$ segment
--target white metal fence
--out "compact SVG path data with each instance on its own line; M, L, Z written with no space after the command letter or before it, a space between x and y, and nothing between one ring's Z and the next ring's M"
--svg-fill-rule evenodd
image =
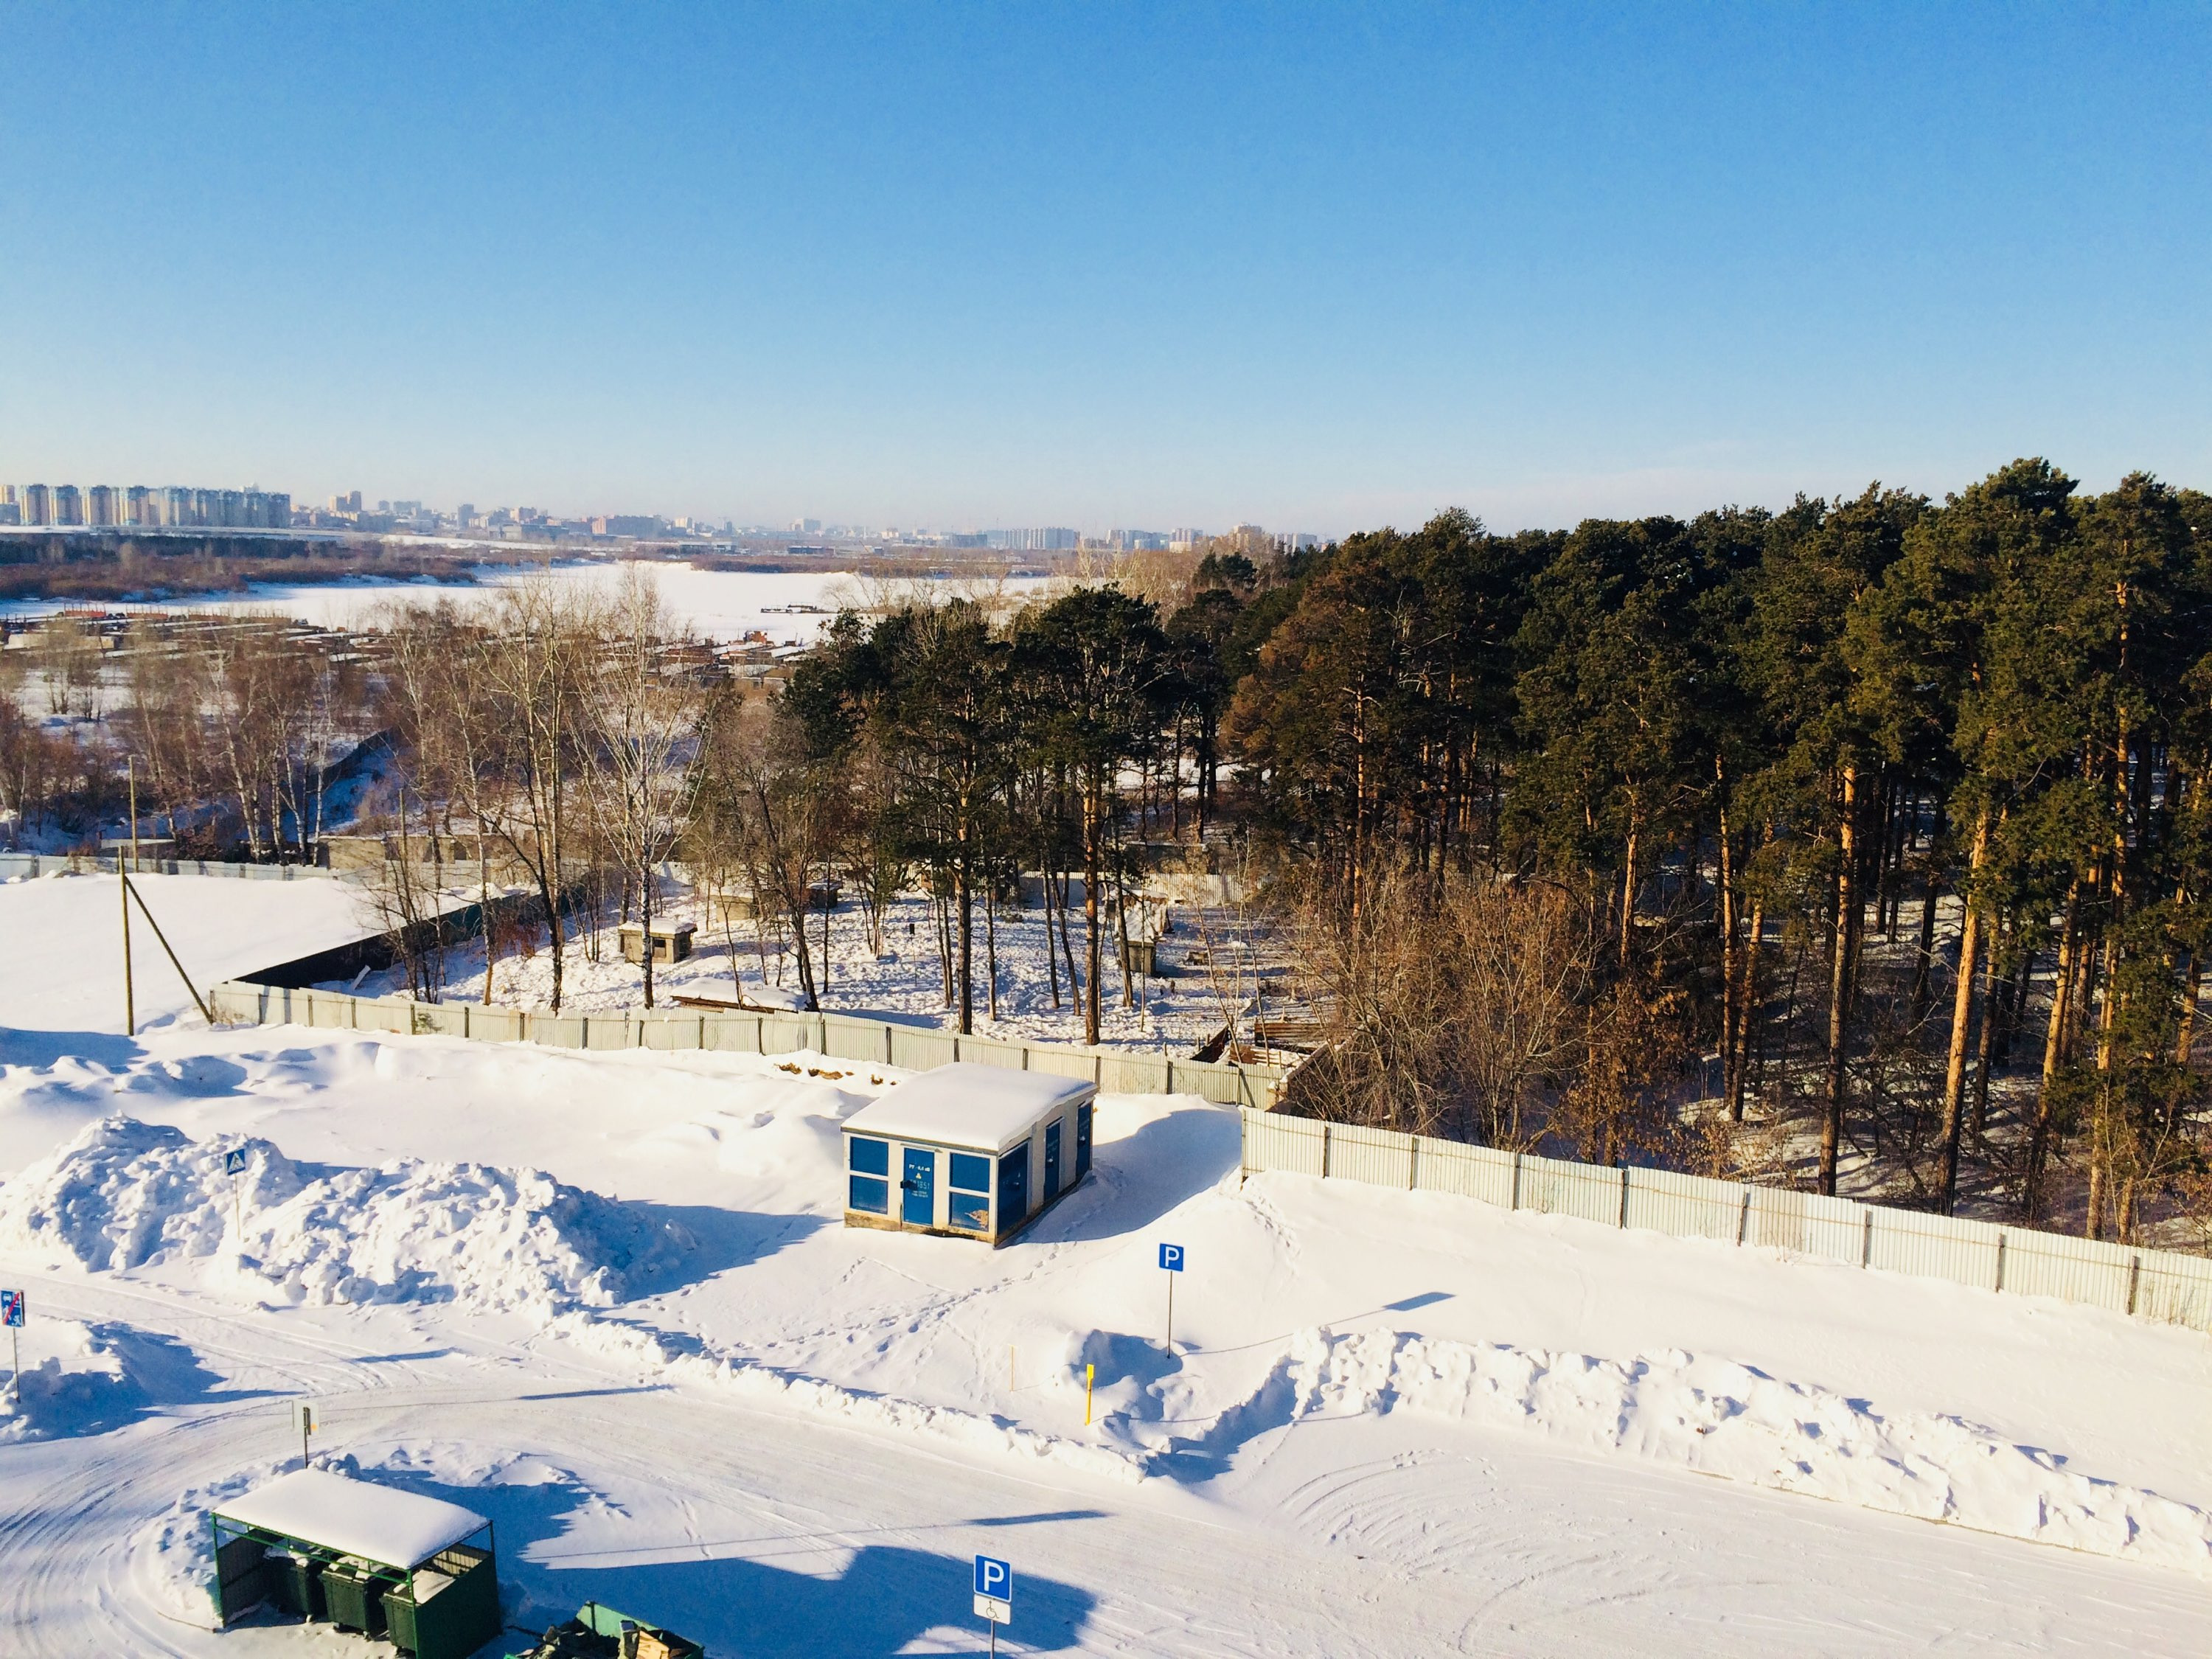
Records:
M2050 1297L2212 1331L2212 1260L1813 1194L1650 1170L1597 1166L1248 1109L1243 1112L1243 1171L1297 1173L1475 1198L1504 1207L1563 1214L1613 1226L1780 1249L1810 1258L1945 1279L1989 1291Z
M153 857L143 856L133 867L133 872L196 875L272 880L330 879L335 872L327 868L305 865L260 864ZM50 854L0 852L0 879L40 877L58 873L113 873L118 860L113 854Z
M765 1054L810 1052L852 1061L918 1070L959 1060L1091 1079L1105 1093L1184 1093L1231 1105L1268 1107L1277 1099L1284 1073L1275 1067L1195 1060L1068 1044L1030 1043L958 1034L832 1012L682 1012L620 1014L550 1014L455 1002L432 1004L397 997L371 999L336 992L229 981L214 987L209 1001L218 1022L289 1024L412 1034L443 1034L479 1041L528 1042L570 1048L713 1049Z

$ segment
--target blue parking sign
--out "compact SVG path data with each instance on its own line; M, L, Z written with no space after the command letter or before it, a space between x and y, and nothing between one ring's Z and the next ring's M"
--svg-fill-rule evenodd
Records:
M1163 1243L1159 1247L1159 1266L1164 1271L1180 1272L1184 1269L1184 1248L1179 1245Z
M1010 1565L1006 1561L978 1554L975 1559L975 1595L997 1601L1012 1601L1012 1577Z
M25 1292L20 1290L0 1290L0 1328L21 1327L26 1323L26 1304Z

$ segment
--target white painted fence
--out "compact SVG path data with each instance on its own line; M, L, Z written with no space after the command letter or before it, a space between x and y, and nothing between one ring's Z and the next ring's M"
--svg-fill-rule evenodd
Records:
M479 1041L518 1042L572 1048L714 1049L764 1054L809 1052L851 1061L919 1070L958 1060L1088 1079L1106 1093L1186 1093L1231 1105L1270 1107L1279 1095L1283 1073L1276 1067L1202 1061L1068 1044L1030 1043L958 1034L832 1012L657 1012L648 1014L548 1014L459 1002L422 1003L402 997L368 998L337 992L228 981L215 986L209 1000L218 1022L282 1024L410 1034L443 1034Z
M133 867L133 873L181 874L270 880L330 879L335 872L325 867L292 864L259 864L155 857L149 855L142 857ZM118 860L113 854L46 854L0 851L0 879L40 877L62 873L113 873Z
M1243 1113L1243 1173L1285 1172L1352 1180L1390 1188L1455 1194L1506 1207L1568 1215L1608 1225L1775 1249L1814 1259L1941 1279L1992 1291L2045 1296L2212 1331L2212 1260L1802 1193L1644 1169L1597 1166L1278 1114L1247 1107Z

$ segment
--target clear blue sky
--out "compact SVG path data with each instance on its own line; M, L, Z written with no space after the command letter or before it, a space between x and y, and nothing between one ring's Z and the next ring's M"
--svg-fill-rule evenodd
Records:
M1941 492L2022 453L2044 453L2100 488L2134 467L2212 487L2212 10L2204 7L1234 7L55 5L0 0L0 480L221 483L586 510L927 523L1352 529L1465 504L1501 527L1856 489L1874 477Z

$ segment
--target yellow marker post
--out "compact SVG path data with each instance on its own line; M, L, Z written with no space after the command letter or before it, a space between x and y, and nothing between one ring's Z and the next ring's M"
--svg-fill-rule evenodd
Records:
M1095 1364L1086 1364L1085 1371L1086 1382L1086 1393L1085 1425L1089 1427L1092 1420L1092 1394L1095 1382Z

